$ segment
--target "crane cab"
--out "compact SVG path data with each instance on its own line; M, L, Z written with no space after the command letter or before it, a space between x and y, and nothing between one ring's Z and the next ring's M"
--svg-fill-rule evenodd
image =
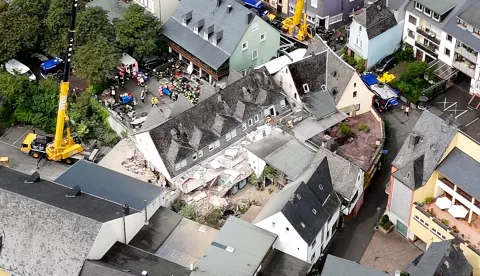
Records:
M22 143L20 150L25 153L30 155L35 158L39 158L45 152L47 145L53 141L53 137L48 135L38 135L34 133L29 133L26 137Z

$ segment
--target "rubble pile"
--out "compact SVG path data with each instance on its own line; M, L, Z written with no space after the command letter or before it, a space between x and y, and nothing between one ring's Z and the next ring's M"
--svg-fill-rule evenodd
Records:
M127 159L121 162L122 165L126 170L139 176L138 178L144 181L160 186L164 187L166 183L165 184L165 180L162 176L157 181L157 176L150 170L148 168L148 163L142 154L136 150L130 149L127 153Z

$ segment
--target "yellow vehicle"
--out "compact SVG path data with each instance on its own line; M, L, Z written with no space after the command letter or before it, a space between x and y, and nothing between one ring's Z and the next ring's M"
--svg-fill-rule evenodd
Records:
M314 34L313 28L307 23L306 17L306 13L303 13L304 3L305 5L305 0L297 0L296 5L295 12L293 16L289 17L282 21L282 31L287 32L295 38L301 41L307 40L312 38ZM303 15L303 20L301 19Z
M69 119L67 113L67 100L69 89L69 78L71 62L73 51L74 37L78 0L72 0L72 4L71 8L72 12L68 36L68 40L67 55L64 66L63 77L60 87L60 92L56 125L56 131L54 137L48 135L44 136L33 133L29 133L22 143L21 151L31 155L33 158L40 158L43 154L48 160L61 161L71 164L74 162L76 154L83 152L83 147L79 144L75 142L70 132L69 126L66 127L66 134L64 137L65 125Z

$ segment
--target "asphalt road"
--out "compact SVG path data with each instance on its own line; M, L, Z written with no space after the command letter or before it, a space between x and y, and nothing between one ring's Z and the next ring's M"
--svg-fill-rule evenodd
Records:
M389 152L385 157L386 163L381 165L381 169L376 173L369 188L365 193L364 203L358 215L350 221L346 221L342 230L337 233L330 247L328 253L339 257L354 261L360 261L368 246L372 238L374 233L373 229L380 215L384 213L387 201L387 195L385 192L385 188L390 176L390 165L421 114L415 111L411 111L410 116L407 117L400 108L391 110L387 111L381 114L384 120L388 121L390 131L387 143L385 147ZM376 210L380 206L380 213Z

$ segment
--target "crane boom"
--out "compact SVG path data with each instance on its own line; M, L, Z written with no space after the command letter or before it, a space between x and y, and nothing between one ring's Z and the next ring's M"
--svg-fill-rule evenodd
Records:
M303 0L297 0L296 3L295 12L293 16L293 24L294 26L298 26L301 22L303 11L305 1Z

